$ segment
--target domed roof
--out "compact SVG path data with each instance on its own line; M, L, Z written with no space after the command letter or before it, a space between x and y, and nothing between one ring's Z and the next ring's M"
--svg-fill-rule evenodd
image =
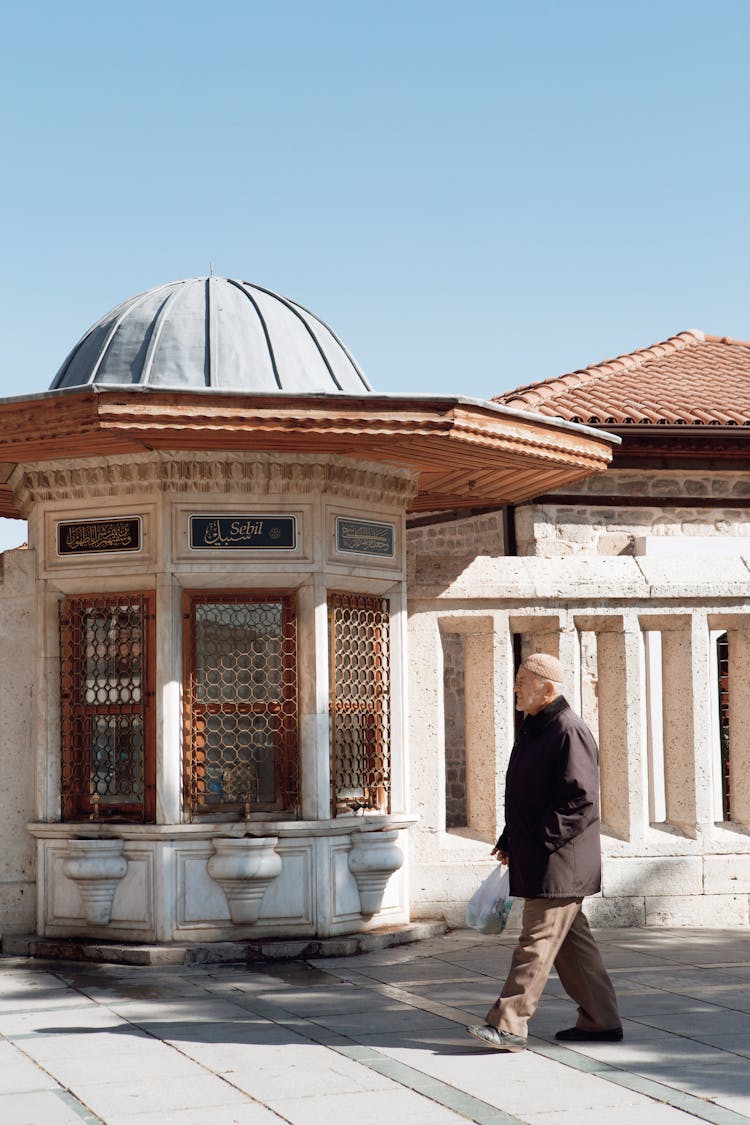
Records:
M327 325L296 302L248 282L211 276L164 284L128 299L109 312L88 330L64 362L49 389L60 389L90 385L123 386L142 385L176 390L206 388L254 393L278 392L362 394L372 389L345 346Z

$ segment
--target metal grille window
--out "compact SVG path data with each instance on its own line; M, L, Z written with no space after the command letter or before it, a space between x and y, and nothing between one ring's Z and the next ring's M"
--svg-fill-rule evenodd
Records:
M719 739L720 745L722 816L723 821L731 821L730 745L729 707L730 703L729 648L728 635L724 632L716 640L718 680Z
M150 679L154 632L153 594L144 593L66 597L60 604L62 767L61 771L62 813L64 819L103 818L150 820L154 818L155 792L153 686Z
M390 810L390 682L389 601L385 598L334 593L328 599L331 684L330 705L332 802L334 815L363 808L384 811Z
M252 811L297 810L298 794L296 614L294 595L286 593L190 593L185 594L185 625L186 685L185 698L186 802L191 812L249 816Z

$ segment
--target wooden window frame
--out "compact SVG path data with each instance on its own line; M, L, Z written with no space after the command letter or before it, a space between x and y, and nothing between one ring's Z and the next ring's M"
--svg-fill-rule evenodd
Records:
M391 669L390 634L390 598L382 595L328 591L329 697L331 797L331 817L367 809L372 812L389 813L391 809L392 706L390 681ZM383 614L387 626L376 626L371 655L376 664L372 675L374 691L371 697L359 700L348 697L336 680L336 655L335 610L339 607L371 610ZM362 797L342 797L338 791L337 780L338 771L336 750L338 717L344 714L356 714L361 718L362 754L365 765L362 780ZM382 778L374 784L370 779L382 772Z
M115 592L67 595L60 602L61 753L63 764L61 788L61 814L64 821L89 820L135 822L154 822L156 806L156 726L155 703L155 593L151 591L123 591ZM141 699L140 703L85 703L82 686L85 675L85 641L81 633L87 609L94 611L100 607L139 604L142 610ZM87 719L98 717L117 717L124 715L141 715L143 728L143 795L140 804L97 800L85 778L91 775L91 746L79 735Z
M247 819L254 813L299 816L298 657L297 630L298 614L296 589L192 589L183 592L183 796L185 807L191 817L203 819L225 819L230 814L236 819ZM195 607L208 604L260 604L279 601L282 607L282 643L293 644L293 683L282 674L283 693L281 703L270 701L202 703L196 699L194 674L197 666ZM279 715L281 720L274 753L274 777L275 801L247 803L241 809L235 800L206 802L202 800L201 755L203 751L200 736L202 717L208 714L247 715L268 714Z

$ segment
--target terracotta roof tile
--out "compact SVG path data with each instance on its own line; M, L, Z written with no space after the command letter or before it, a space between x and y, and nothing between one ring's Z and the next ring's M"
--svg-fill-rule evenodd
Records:
M542 382L530 384L496 397L494 401L513 408L523 409L582 423L606 425L699 425L750 426L750 342L704 334L698 330L689 330L646 348Z

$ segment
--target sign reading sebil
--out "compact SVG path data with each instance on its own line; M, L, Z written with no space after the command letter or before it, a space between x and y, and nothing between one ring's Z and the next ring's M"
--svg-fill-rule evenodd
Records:
M297 543L296 516L262 515L246 515L218 516L189 516L189 547L194 550L295 550Z

